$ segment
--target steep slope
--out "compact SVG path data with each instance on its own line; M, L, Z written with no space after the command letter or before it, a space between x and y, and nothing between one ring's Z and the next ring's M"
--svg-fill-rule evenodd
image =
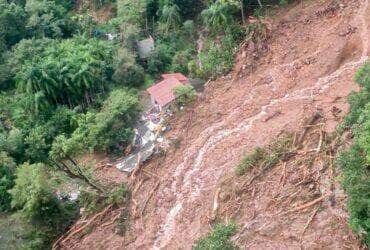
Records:
M271 36L267 42L265 51L257 51L257 46L246 45L241 48L235 69L230 75L208 84L204 94L191 110L170 121L174 129L166 136L177 139L177 145L164 156L154 159L145 165L142 172L133 185L133 203L127 232L122 236L113 233L114 225L96 227L92 233L65 248L86 249L189 249L196 239L208 232L214 196L227 175L237 180L234 174L235 167L241 160L245 152L251 151L254 147L266 145L272 141L283 131L300 131L303 121L319 111L323 116L325 132L332 132L347 110L346 98L351 91L357 90L353 80L354 71L369 58L370 50L370 11L369 0L311 1L303 2L278 11L271 21ZM271 171L266 178L254 183L252 188L245 191L257 190L258 194L241 201L249 205L244 207L245 211L234 217L242 227L253 218L263 218L255 226L260 228L273 223L273 229L264 231L265 235L250 236L251 248L327 248L338 249L356 245L357 241L350 233L346 223L346 213L343 209L343 203L334 205L323 199L323 208L316 213L321 223L315 223L315 228L300 238L300 230L294 230L293 225L302 229L312 212L302 213L294 223L285 223L283 217L275 218L274 213L269 212L268 203L258 204L265 195L270 195L276 181L281 175L281 171ZM278 209L290 210L287 203ZM307 171L304 166L296 171ZM293 175L294 169L286 172ZM300 191L310 188L305 186ZM279 232L273 230L280 227Z

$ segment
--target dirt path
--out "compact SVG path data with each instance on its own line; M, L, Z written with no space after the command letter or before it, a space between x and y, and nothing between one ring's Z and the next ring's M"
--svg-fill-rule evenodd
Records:
M272 20L272 36L268 42L268 52L252 59L243 55L248 48L243 48L237 58L236 68L243 69L233 72L234 77L228 76L211 83L207 88L203 97L195 106L193 110L172 121L173 129L167 137L177 137L181 145L162 157L149 162L145 167L146 171L153 173L159 178L160 185L140 218L131 218L129 231L122 237L112 233L112 228L97 228L88 236L75 245L75 249L190 249L195 240L209 231L209 218L214 195L224 176L232 176L235 167L243 157L244 152L248 152L257 146L266 145L283 131L295 131L299 129L304 119L319 111L324 114L325 130L329 132L334 130L340 119L332 110L339 110L339 116L343 116L347 110L346 98L351 91L358 90L353 81L353 76L356 69L368 59L370 52L370 11L369 0L315 1L311 0L279 11ZM312 241L315 241L315 248L327 248L338 249L356 245L356 239L348 236L349 232L345 220L335 221L340 230L328 231L333 213L324 212L329 219L315 225L315 231L327 234L323 238L317 237L313 240L311 233L303 237L301 241L293 237L271 237L268 242L260 241L249 247L256 249L267 248L286 248L313 247ZM140 208L157 182L157 178L149 174L135 196ZM250 216L247 212L238 217L240 223L245 223ZM285 235L289 228L282 225L278 235ZM335 208L337 213L346 215L341 205ZM303 219L296 226L302 229L307 219ZM269 185L269 180L255 185ZM258 212L263 214L263 210L255 208Z

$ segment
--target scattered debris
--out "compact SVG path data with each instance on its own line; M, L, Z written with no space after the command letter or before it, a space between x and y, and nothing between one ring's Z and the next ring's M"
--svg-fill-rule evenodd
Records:
M141 120L137 125L135 131L135 136L132 143L133 152L129 155L118 160L116 164L115 164L118 169L129 174L134 170L136 166L143 163L151 157L155 151L159 149L162 145L166 143L166 139L163 137L159 137L159 133L161 132L163 128L167 128L162 125L164 121L164 114L157 109L153 108L148 111L147 114L142 116Z
M329 195L324 195L312 201L305 204L299 206L293 209L287 211L282 214L283 215L287 215L285 214L296 212L302 210L303 210L312 206L324 200L324 199L329 197Z
M302 241L302 239L306 231L310 224L313 220L317 213L319 209L319 207L317 207L314 211L309 219L306 224L302 232L300 237L300 241Z
M155 191L156 191L160 184L159 180L148 196L145 201L143 206L141 210L141 216L142 216L150 199L153 195Z
M112 204L108 206L104 209L104 210L96 214L82 226L80 228L76 229L75 230L75 226L72 226L71 230L69 231L65 234L53 244L52 249L58 249L59 245L62 245L71 238L75 235L76 235L82 232L91 225L97 220L105 216L105 214L109 212L113 205Z
M213 207L211 217L211 221L214 221L216 219L217 213L219 207L219 203L218 201L221 190L221 188L218 188L216 191L213 202Z

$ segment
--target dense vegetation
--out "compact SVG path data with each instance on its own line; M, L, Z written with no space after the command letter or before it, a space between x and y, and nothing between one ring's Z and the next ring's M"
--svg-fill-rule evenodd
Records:
M354 231L358 233L367 245L370 246L370 158L370 63L366 63L356 74L356 81L363 89L358 93L353 93L348 100L351 106L350 113L346 118L344 123L342 129L351 129L354 136L354 145L347 151L342 153L338 160L338 164L343 170L342 184L348 196L348 209L350 213L350 225Z
M141 110L138 94L138 90L147 87L164 72L181 72L192 77L207 79L227 73L233 65L234 54L240 41L244 39L250 30L246 26L246 16L262 4L279 4L277 0L256 1L238 0L104 0L78 1L81 6L76 6L76 1L68 0L0 0L0 211L13 214L10 219L17 227L17 238L24 249L48 249L52 241L66 229L78 215L79 206L93 207L95 197L104 197L106 201L101 204L115 200L116 195L94 177L91 166L79 160L82 155L97 152L111 153L122 152L133 137L133 125ZM150 36L155 39L155 48L146 59L140 58L136 42ZM94 19L90 13L105 5L111 5L114 17L106 22ZM194 100L194 91L187 87L176 90L181 105ZM70 199L71 187L77 185L80 193L79 200ZM119 194L126 193L126 188L115 188ZM9 239L0 238L0 245L4 242L10 242ZM197 44L203 44L202 50L197 51ZM3 215L1 224L8 224Z

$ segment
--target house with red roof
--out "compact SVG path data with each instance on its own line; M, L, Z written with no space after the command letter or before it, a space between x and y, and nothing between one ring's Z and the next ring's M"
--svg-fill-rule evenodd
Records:
M189 84L189 81L187 77L180 73L173 73L171 74L163 74L162 76L163 80L159 82L147 89L151 97L151 101L153 105L157 105L162 109L164 108L177 98L172 94L175 87L185 84Z

